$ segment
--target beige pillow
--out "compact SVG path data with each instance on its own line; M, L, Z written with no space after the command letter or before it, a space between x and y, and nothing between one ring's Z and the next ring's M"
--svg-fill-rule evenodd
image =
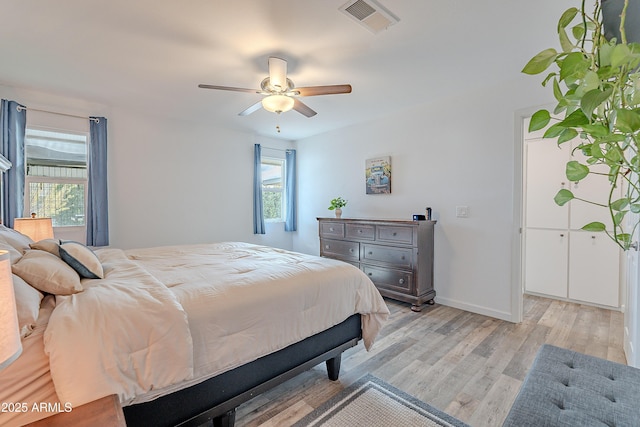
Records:
M42 293L28 284L21 278L13 273L13 283L16 302L17 312L21 336L23 338L29 335L34 328L37 320L41 302L44 296Z
M59 257L61 255L59 254L60 240L58 239L44 239L34 243L32 243L29 245L31 249L43 250L53 254Z
M32 286L38 290L56 295L68 295L83 291L79 276L76 271L55 255L45 251L39 250L28 250L17 263L12 266L13 273L19 276Z
M22 253L29 248L29 244L33 243L33 240L29 237L15 230L0 224L0 242L6 243L10 245Z
M8 252L9 252L10 260L11 264L13 264L19 260L22 256L23 255L22 251L18 251L17 249L10 245L1 241L0 242L0 250L4 250Z

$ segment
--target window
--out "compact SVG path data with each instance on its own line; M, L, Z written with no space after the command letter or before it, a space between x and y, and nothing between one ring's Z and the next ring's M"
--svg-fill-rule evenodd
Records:
M263 194L263 213L265 221L270 222L280 222L284 221L285 212L284 181L284 176L285 168L283 159L269 158L263 157L261 161L262 186Z
M85 208L87 189L87 134L27 128L25 136L26 165L25 208L25 217L34 212L40 217L50 217L54 227L85 227Z

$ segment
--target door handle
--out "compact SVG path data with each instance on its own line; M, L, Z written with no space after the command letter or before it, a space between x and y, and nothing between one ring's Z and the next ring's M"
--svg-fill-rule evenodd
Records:
M637 251L639 250L639 246L638 241L635 241L631 243L629 247L634 250Z

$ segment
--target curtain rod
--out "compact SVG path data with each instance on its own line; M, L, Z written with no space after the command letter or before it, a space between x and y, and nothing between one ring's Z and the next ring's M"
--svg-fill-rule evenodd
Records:
M16 107L19 112L23 110L29 110L47 113L59 115L76 118L85 119L99 123L99 119L97 118L83 116L75 115L64 113L56 112L52 111L33 108L29 107L29 108L19 105Z
M265 146L261 146L262 148L272 150L278 151L287 152L295 151L296 150L291 148L287 149L282 149L270 147Z

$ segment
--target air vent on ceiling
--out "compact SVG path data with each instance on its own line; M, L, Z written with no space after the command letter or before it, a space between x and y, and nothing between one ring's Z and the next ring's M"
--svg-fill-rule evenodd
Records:
M397 23L400 19L374 0L350 0L338 9L375 34Z

